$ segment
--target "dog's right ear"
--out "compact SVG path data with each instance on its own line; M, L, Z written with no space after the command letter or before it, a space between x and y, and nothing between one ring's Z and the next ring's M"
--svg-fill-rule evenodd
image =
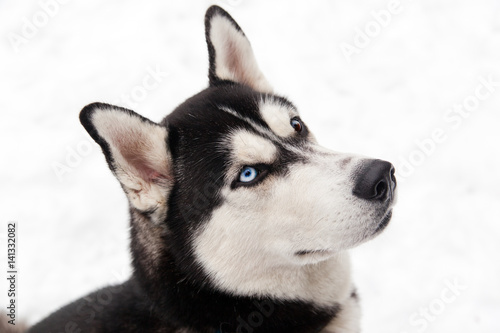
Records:
M205 17L205 28L206 38L209 54L209 77L210 85L216 85L221 82L226 81L231 81L246 85L257 91L265 93L273 93L272 88L260 70L255 58L252 48L249 41L242 30L233 18L225 11L221 8L214 5L207 10Z
M102 103L95 103L87 106L80 112L80 121L91 136L101 147L110 168L121 184L132 206L141 212L146 214L155 222L159 222L166 217L167 212L166 201L173 183L172 168L172 161L167 142L168 133L166 128L155 123L141 116L130 110Z

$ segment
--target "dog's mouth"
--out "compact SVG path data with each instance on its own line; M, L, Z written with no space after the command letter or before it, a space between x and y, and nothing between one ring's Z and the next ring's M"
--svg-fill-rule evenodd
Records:
M381 220L373 233L373 235L377 234L381 232L386 228L390 221L392 217L392 209L390 209L384 216Z
M329 256L333 254L333 251L328 249L320 249L318 250L303 250L295 252L295 255L300 257L313 256L319 256L317 257L325 256Z
M301 261L312 262L317 262L325 260L333 256L337 252L329 248L319 248L321 249L302 250L294 252L294 256ZM392 208L389 208L385 213L378 223L371 227L370 229L374 231L370 232L369 229L366 235L366 239L370 239L376 236L382 232L388 225L392 217ZM371 229L373 227L376 229Z

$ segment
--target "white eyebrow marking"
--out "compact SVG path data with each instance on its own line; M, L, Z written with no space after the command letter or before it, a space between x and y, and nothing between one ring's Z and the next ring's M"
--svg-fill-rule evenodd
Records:
M291 126L290 121L293 117L297 115L297 112L293 109L284 105L276 103L270 103L263 100L259 106L259 110L262 117L274 133L282 137L289 137L295 134L295 129Z
M244 121L250 125L257 131L261 134L269 138L270 139L278 140L279 139L273 132L252 120L252 119L243 116L237 112L225 106L218 106L220 110L221 110L234 116Z
M267 139L272 142L279 142L281 146L285 148L298 154L304 153L303 151L295 146L287 142L281 137L279 136L271 130L257 123L253 120L240 114L237 112L226 106L220 106L219 104L218 108L223 111L230 114L252 126L257 132ZM294 110L289 109L293 116L299 114ZM288 125L293 132L293 129L288 120ZM263 100L262 103L266 103Z
M230 143L231 141L232 152L235 158L240 162L249 164L262 163L270 164L276 159L278 151L276 146L272 141L243 129L231 133L229 137Z

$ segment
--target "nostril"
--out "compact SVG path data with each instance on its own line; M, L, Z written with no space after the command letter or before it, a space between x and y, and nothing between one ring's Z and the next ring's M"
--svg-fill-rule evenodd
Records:
M390 176L393 183L396 184L395 170L394 166L392 169L391 167L391 171Z
M374 199L381 199L385 197L388 187L386 182L385 180L381 180L376 186L375 188L375 192L373 198Z

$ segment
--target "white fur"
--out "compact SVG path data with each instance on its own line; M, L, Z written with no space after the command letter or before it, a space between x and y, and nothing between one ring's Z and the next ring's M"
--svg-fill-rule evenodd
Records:
M342 304L341 312L320 332L322 333L357 333L361 332L360 324L361 310L358 301L351 297L347 301Z
M156 221L166 215L166 199L169 187L170 159L166 146L167 131L164 127L144 121L138 117L117 109L110 108L93 111L91 120L98 133L109 145L114 162L116 176L122 185L132 205L142 211L156 209L154 215Z
M262 117L274 133L281 137L288 137L296 134L295 130L290 124L291 118L298 115L297 111L286 106L279 104L271 103L267 101L261 101L259 109Z
M229 141L230 141L229 147L232 147L232 151L234 160L240 161L243 165L261 163L270 164L275 160L277 153L276 146L271 141L246 130L238 130L231 133Z
M198 258L219 288L236 295L263 296L270 296L284 300L300 300L313 302L319 305L330 306L347 298L351 284L349 256L345 253L339 254L315 264L300 265L290 265L287 260L276 256L271 252L267 253L255 245L251 247L246 245L259 236L250 234L248 230L241 230L241 235L238 239L240 246L234 241L228 241L233 231L229 230L221 223L210 223L204 231L204 236L197 239L195 247ZM224 209L220 209L217 215L224 214Z
M330 152L318 147L318 153L308 153L309 163L298 163L291 166L286 177L270 175L261 183L256 186L231 189L227 186L221 191L225 203L213 212L210 219L194 238L194 247L197 258L219 288L240 295L270 295L284 299L301 299L324 305L329 305L347 299L351 286L348 259L346 250L370 238L382 217L377 215L371 206L352 195L351 171L357 166L360 158ZM298 251L319 251L300 256ZM350 162L345 163L347 157Z
M245 84L258 91L265 92L272 92L272 88L260 70L255 59L251 46L248 40L242 32L237 30L231 22L226 17L216 14L211 20L210 39L216 51L215 64L216 74L219 78Z

